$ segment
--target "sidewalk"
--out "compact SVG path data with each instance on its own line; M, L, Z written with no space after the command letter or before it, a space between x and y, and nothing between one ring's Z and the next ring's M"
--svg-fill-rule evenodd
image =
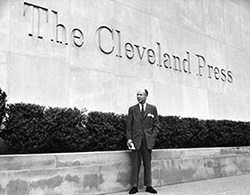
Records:
M199 181L173 185L170 185L162 187L158 187L154 188L159 192L156 194L161 195L250 195L250 174L244 174L246 175L234 176L226 177L214 179L206 180ZM145 189L141 189L136 195L149 195L150 193L145 192ZM113 193L109 195L126 195L129 193L127 192L120 192L118 193Z

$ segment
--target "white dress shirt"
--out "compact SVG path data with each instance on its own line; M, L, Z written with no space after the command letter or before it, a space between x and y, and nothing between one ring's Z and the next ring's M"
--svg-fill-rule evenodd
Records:
M144 103L143 105L144 109L144 113L146 111L146 107L147 103ZM143 104L139 103L140 111L142 111L142 105Z

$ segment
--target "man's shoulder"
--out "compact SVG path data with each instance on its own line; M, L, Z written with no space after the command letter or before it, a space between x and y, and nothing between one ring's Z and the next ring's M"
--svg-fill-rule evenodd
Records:
M133 109L138 107L138 104L136 104L134 105L129 107L129 109Z
M148 107L156 108L156 106L148 103L147 104Z

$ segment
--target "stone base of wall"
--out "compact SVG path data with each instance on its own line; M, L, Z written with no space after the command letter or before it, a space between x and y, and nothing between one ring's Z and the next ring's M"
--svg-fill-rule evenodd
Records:
M46 195L50 194L65 195L99 194L111 192L128 191L130 187L131 164L129 151L115 151L113 152L97 152L75 153L42 154L26 155L4 155L0 156L0 195ZM186 149L174 149L154 150L152 154L153 156L152 166L153 186L161 186L180 183L242 174L250 172L250 147L232 147L228 148L208 148ZM140 177L140 187L143 188L143 168L142 166Z

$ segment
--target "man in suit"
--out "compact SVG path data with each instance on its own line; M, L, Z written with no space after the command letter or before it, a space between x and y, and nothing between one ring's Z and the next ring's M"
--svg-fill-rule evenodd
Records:
M141 158L143 159L144 171L144 184L146 187L146 191L152 193L156 194L158 192L152 187L151 168L151 157L152 149L154 145L156 136L160 130L158 117L157 108L153 105L146 103L146 100L148 95L148 91L146 89L142 89L137 91L137 100L140 103L130 107L128 113L128 118L126 134L128 147L132 150L132 188L129 192L129 194L134 194L138 192L139 173L141 162Z

